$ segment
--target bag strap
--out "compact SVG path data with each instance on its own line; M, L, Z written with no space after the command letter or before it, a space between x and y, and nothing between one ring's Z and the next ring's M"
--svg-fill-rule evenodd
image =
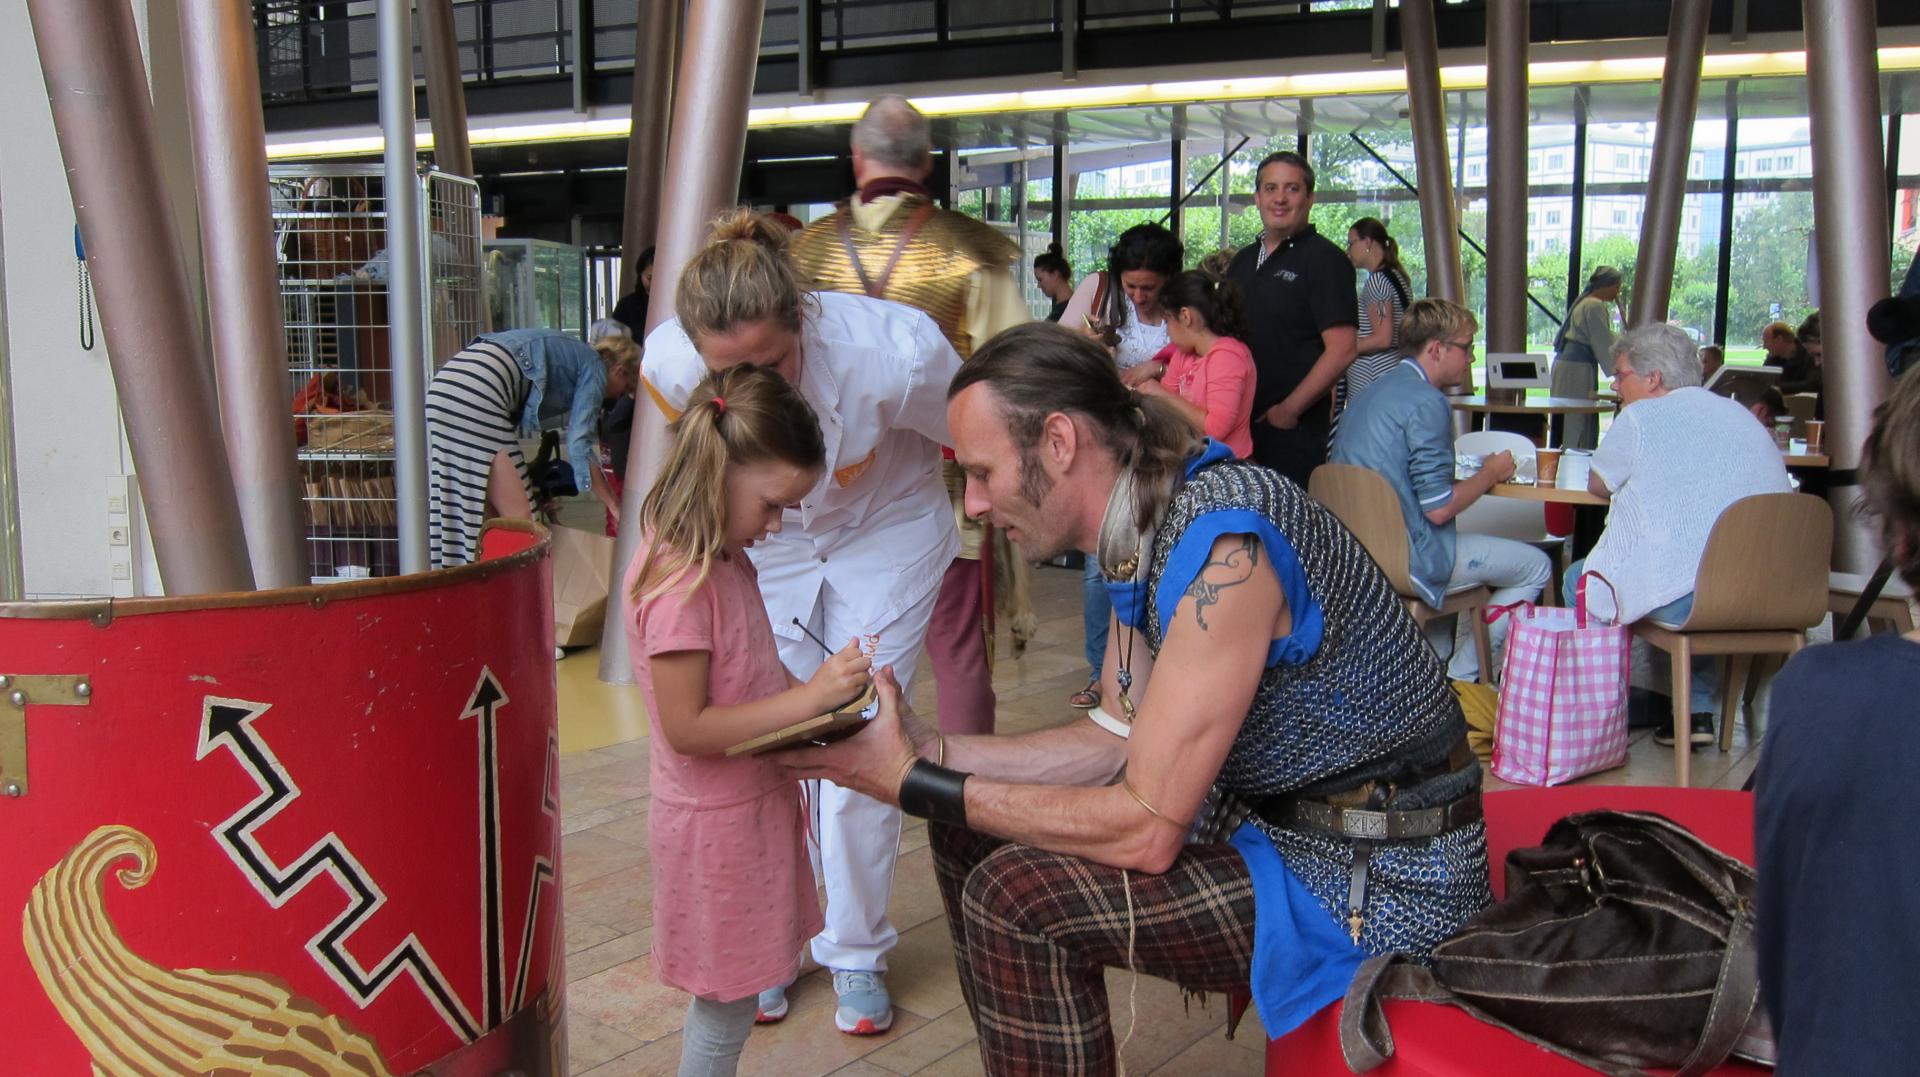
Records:
M1110 283L1108 271L1104 270L1096 270L1097 284L1090 309L1092 316L1103 321L1107 318L1105 305Z
M1617 588L1602 574L1597 571L1585 571L1576 583L1576 610L1577 626L1583 629L1589 627L1589 613L1586 595L1588 578L1597 579L1606 585L1614 600L1617 615L1619 606Z
M1477 1008L1435 980L1429 968L1408 962L1402 955L1386 954L1367 959L1358 969L1343 1000L1338 1029L1342 1055L1352 1073L1372 1072L1396 1052L1381 1002L1385 999L1427 1002L1454 1006L1481 1022L1497 1027L1535 1046L1613 1077L1654 1077L1648 1071L1599 1058L1537 1037ZM1699 1077L1724 1061L1738 1042L1751 1009L1751 997L1744 1007L1740 1003L1744 996L1758 997L1750 961L1742 967L1731 960L1735 947L1730 945L1703 1038L1674 1077ZM1752 949L1751 923L1746 921L1741 949ZM1728 983L1735 973L1745 970L1738 983Z
M1893 571L1893 564L1890 558L1884 558L1864 587L1846 617L1835 630L1833 639L1837 641L1850 640L1865 620L1871 608L1880 596Z
M1514 612L1529 613L1536 607L1533 602L1522 600L1522 601L1501 605L1489 605L1482 611L1482 618L1486 624L1491 625L1497 622L1503 616L1513 616L1517 620L1519 615Z
M1675 1077L1699 1077L1723 1063L1742 1038L1758 1000L1757 954L1751 910L1743 905L1735 911L1707 1019L1696 1048L1675 1072Z
M935 207L931 201L919 205L904 226L879 277L875 279L870 277L861 259L852 235L852 215L850 203L842 203L835 215L839 235L844 249L860 281L865 294L873 299L884 299L892 274L912 239L933 214Z

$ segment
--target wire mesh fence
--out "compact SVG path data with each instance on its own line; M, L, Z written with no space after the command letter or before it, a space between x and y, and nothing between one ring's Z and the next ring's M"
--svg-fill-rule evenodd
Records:
M272 166L270 178L288 366L288 387L303 485L309 577L315 582L399 574L399 536L394 480L393 393L385 180L379 167L342 165ZM472 181L427 170L418 176L420 217L410 224L422 234L426 376L483 329L478 188Z

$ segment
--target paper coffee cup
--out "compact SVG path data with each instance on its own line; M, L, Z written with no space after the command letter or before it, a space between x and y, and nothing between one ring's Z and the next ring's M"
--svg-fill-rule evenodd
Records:
M1823 452L1823 435L1824 421L1815 419L1810 419L1805 422L1805 440L1808 454L1819 454Z
M1552 483L1557 479L1562 449L1543 448L1536 451L1536 481L1543 485Z
M1591 461L1591 454L1583 452L1566 453L1559 468L1555 483L1558 488L1572 490L1583 490L1587 488Z

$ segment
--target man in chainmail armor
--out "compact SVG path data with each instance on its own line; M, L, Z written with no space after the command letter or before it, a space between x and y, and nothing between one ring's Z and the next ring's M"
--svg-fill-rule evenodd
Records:
M1112 1073L1118 1057L1102 972L1111 965L1162 977L1196 992L1250 987L1268 1035L1282 1036L1342 993L1362 960L1385 951L1424 953L1490 901L1478 763L1466 746L1464 721L1440 665L1384 577L1352 535L1293 483L1203 438L1165 403L1126 389L1097 343L1040 322L1004 332L980 348L949 387L949 419L972 513L985 513L1034 559L1076 548L1098 558L1119 616L1104 666L1101 704L1080 722L1019 736L944 737L908 714L884 673L879 718L856 738L783 757L798 776L827 778L926 818L964 992L988 1073Z

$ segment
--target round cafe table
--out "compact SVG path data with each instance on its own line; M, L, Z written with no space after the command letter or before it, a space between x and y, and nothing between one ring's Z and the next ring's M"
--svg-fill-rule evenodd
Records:
M1537 418L1542 427L1540 442L1550 448L1551 418L1557 415L1580 414L1611 414L1615 409L1618 402L1577 397L1521 398L1517 400L1491 400L1485 394L1448 397L1451 408L1476 416L1503 415L1523 415Z

